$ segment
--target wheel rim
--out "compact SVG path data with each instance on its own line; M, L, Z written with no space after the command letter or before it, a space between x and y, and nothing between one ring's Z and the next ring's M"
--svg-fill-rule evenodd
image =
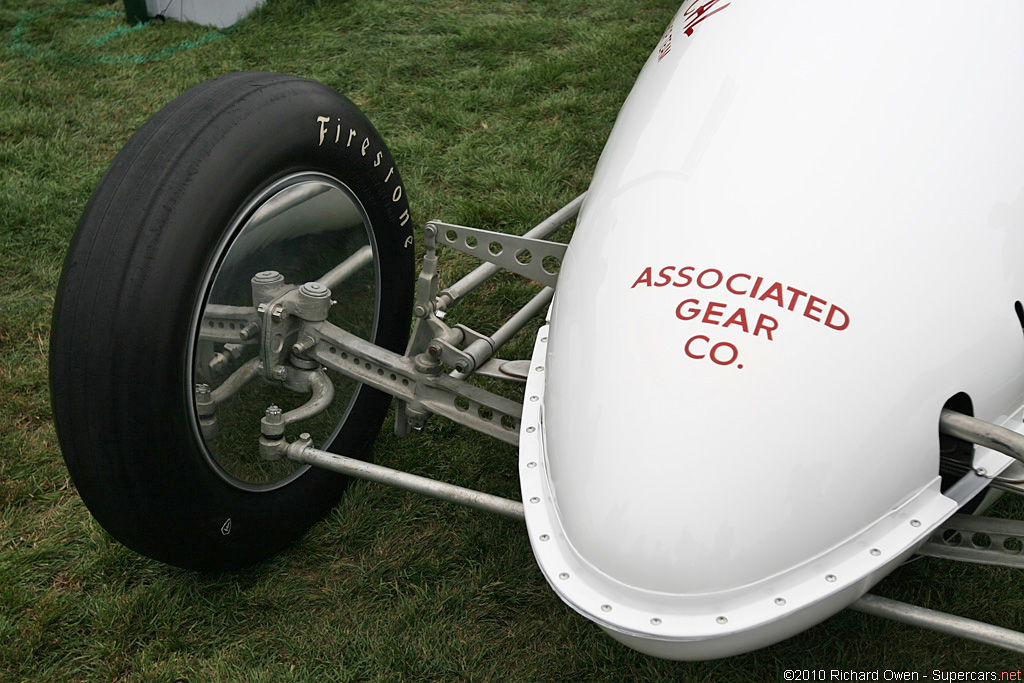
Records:
M210 341L203 328L204 312L216 306L252 307L252 276L274 270L282 275L286 284L293 286L318 279L339 264L369 246L373 258L340 283L331 286L331 299L335 301L328 315L328 321L364 339L373 340L376 334L380 296L379 261L371 224L360 202L347 186L332 176L313 172L290 175L269 185L241 212L228 231L204 279L200 304L193 319L189 363L191 374L187 394L190 398L193 431L206 460L217 474L234 487L252 491L269 491L288 484L310 468L284 459L268 461L259 457L260 419L269 405L277 405L284 413L305 403L310 395L292 392L279 383L257 377L229 400L217 406L215 435L201 425L193 388L203 384L215 391L229 376L259 354L259 344L242 342L241 331L234 353L224 354L224 343ZM336 395L325 412L288 428L288 433L309 432L322 449L337 437L359 393L361 383L328 370ZM218 340L235 333L220 327ZM223 362L216 364L216 354L221 353Z

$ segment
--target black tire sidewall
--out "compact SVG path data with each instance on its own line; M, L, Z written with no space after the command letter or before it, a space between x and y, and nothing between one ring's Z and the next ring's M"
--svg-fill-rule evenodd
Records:
M332 89L310 80L268 74L233 75L196 86L143 127L119 156L90 201L68 260L81 243L95 245L105 239L124 238L131 218L112 214L134 212L141 195L145 208L131 249L90 250L86 264L65 270L54 324L55 379L67 379L72 362L85 364L76 381L93 383L91 407L73 399L61 409L60 388L54 381L55 418L72 430L86 422L89 438L61 438L66 460L83 499L101 524L126 545L165 562L198 569L224 569L260 560L290 543L334 504L344 487L344 478L312 468L284 487L256 493L233 486L211 468L197 439L191 403L191 370L187 354L194 342L193 321L206 293L203 285L232 236L226 233L240 218L239 212L279 179L298 173L323 173L343 183L357 197L372 225L380 276L380 303L375 342L400 353L407 337L412 291L412 224L401 178L378 133L356 107ZM331 450L359 456L373 442L390 398L364 386ZM81 295L72 309L61 304L83 291L105 308L82 339L60 337L59 327L80 328L89 310ZM70 388L72 397L85 395L82 386ZM122 224L116 231L106 227L115 218Z

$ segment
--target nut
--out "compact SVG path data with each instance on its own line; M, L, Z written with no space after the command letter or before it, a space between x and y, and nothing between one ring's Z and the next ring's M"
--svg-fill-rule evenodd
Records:
M239 331L239 338L244 341L247 341L256 337L259 332L259 326L256 322L251 322Z

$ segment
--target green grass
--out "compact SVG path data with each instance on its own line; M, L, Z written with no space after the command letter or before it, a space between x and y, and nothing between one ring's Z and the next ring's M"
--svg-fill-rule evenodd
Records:
M307 75L337 88L358 103L384 135L401 167L417 222L432 219L521 233L584 190L608 132L637 72L676 9L676 0L386 2L382 0L274 0L229 32L160 21L132 31L119 19L120 3L99 1L0 0L0 584L0 681L248 681L477 680L481 681L780 680L786 668L1016 671L1020 658L988 648L847 611L777 646L719 662L675 663L645 657L619 646L560 602L541 577L520 524L370 484L354 486L332 513L290 550L256 567L215 578L189 573L139 557L117 544L93 521L77 496L59 456L48 400L46 361L49 318L64 251L89 194L120 145L154 112L190 85L230 70L262 69ZM378 462L517 498L516 450L436 419L419 438L397 441L386 428L374 451ZM1024 611L1019 573L921 559L899 569L875 592L1019 629ZM532 291L511 277L489 284L457 309L459 320L488 333ZM472 267L472 259L444 254L442 280L449 284ZM531 341L523 338L508 353L527 356Z

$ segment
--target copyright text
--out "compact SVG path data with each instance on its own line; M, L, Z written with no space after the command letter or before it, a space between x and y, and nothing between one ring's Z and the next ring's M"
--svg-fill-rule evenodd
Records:
M804 681L811 682L834 681L1001 681L1024 681L1022 670L1000 671L953 671L936 669L928 671L898 670L797 669L785 670L784 681Z

